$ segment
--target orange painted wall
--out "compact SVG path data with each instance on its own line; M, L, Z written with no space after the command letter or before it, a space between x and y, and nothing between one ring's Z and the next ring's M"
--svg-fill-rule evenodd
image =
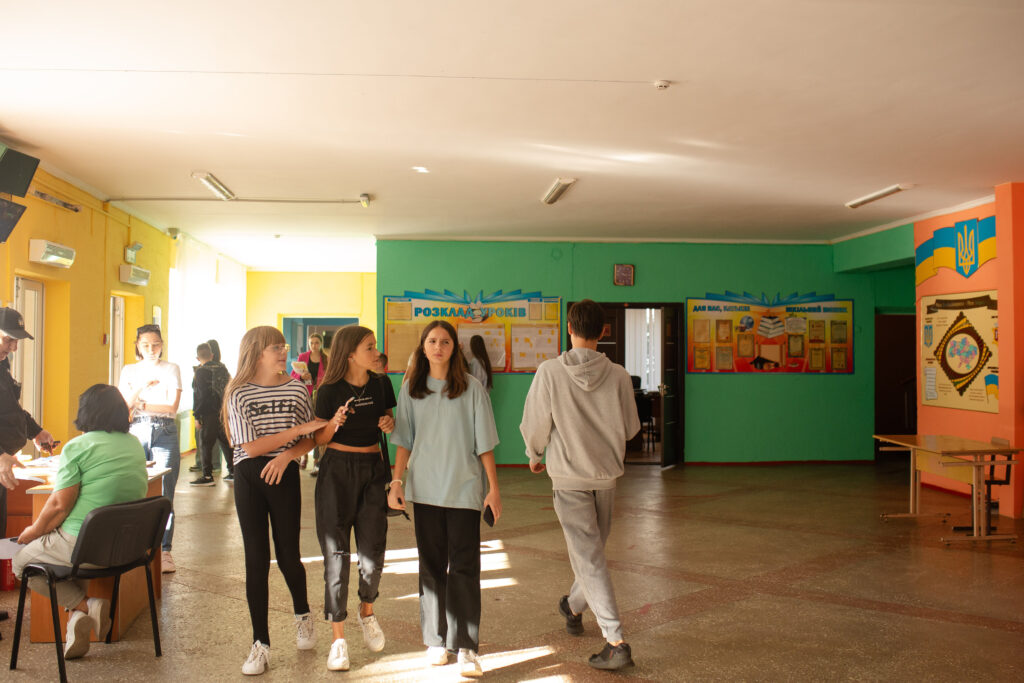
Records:
M999 305L999 335L1000 413L987 413L922 405L923 386L918 386L918 434L949 434L987 442L993 437L1008 439L1014 445L1024 444L1024 422L1020 397L1015 390L1020 369L1024 369L1024 334L1016 332L1024 319L1019 309L1024 303L1024 292L1017 292L1024 284L1014 282L1014 263L1024 264L1024 238L1014 241L1015 230L1024 230L1024 184L1006 184L996 188L995 202L921 221L914 225L915 248L932 236L935 230L952 225L959 221L996 215L996 232L997 256L983 265L968 279L947 268L939 268L934 275L917 286L917 363L921 368L921 343L920 300L923 296L997 290ZM1011 486L996 487L992 496L1000 501L1000 514L1021 517L1022 483L1021 468L1016 468ZM923 473L922 482L951 490L969 493L968 486L944 477Z

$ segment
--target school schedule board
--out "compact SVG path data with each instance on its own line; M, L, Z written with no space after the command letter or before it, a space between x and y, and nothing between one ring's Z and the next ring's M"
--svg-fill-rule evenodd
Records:
M446 290L439 292L426 290L420 293L407 291L403 296L384 296L384 312L385 350L392 368L402 368L417 346L423 329L433 320L440 319L448 322L456 329L462 349L468 354L470 340L475 334L483 337L494 372L534 372L542 361L556 357L560 353L561 297L544 297L539 292L501 291L485 296L482 291L475 299L464 292L461 296Z
M749 294L738 295L728 292L722 295L708 294L706 298L688 298L686 302L687 318L687 372L692 373L782 373L847 374L853 372L853 301L836 299L831 295L792 295L784 299L777 295L770 301L766 295L756 298Z
M998 304L996 291L920 297L921 382L920 393L923 405L997 413L999 408L998 329Z

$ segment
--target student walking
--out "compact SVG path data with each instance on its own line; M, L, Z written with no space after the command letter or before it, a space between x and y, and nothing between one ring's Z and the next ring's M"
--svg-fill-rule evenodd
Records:
M414 504L414 524L419 560L420 621L429 664L447 665L449 650L457 651L462 676L481 677L482 669L477 657L481 608L480 579L480 512L488 507L496 522L502 514L493 449L499 443L491 407L485 388L467 372L453 326L443 321L432 321L424 330L399 395L397 425L391 441L397 447L394 478L390 485L388 501L391 508L404 509L406 499Z
M157 467L170 469L162 479L162 494L173 503L180 465L180 447L176 419L182 388L179 366L162 359L163 342L160 327L154 324L147 324L137 328L135 354L138 362L124 367L120 375L118 387L131 412L130 432L142 443L147 460L154 460ZM172 511L162 541L162 573L170 573L176 570L171 553L176 516Z
M572 348L558 358L545 361L539 367L528 392L521 428L532 473L545 471L544 457L553 488L554 509L564 532L574 579L569 594L562 597L558 606L570 635L583 635L582 613L589 607L593 611L606 641L604 648L588 660L597 669L616 670L633 665L630 647L623 639L621 623L604 552L611 525L616 481L624 472L625 443L641 429L629 373L596 349L605 322L602 306L586 299L570 307L567 322Z
M223 479L229 484L233 483L234 468L231 448L226 433L221 415L224 393L231 378L229 371L222 363L213 360L212 350L208 342L197 345L197 359L200 364L194 369L193 390L193 413L197 428L197 446L200 454L201 474L199 478L189 483L193 486L213 486L215 482L213 475L214 463L219 465L222 452L226 462L228 473Z
M493 387L493 372L492 367L485 343L484 338L480 335L473 335L470 340L470 354L468 360L469 371L485 388L489 393Z
M379 594L379 585L385 557L387 529L387 474L390 466L379 446L381 433L390 433L394 427L393 410L396 400L390 381L374 372L379 357L373 332L365 327L349 326L339 331L332 342L333 359L316 395L315 416L329 421L317 434L317 444L326 444L315 489L316 528L324 558L325 600L325 617L332 622L333 640L327 663L328 671L349 670L350 662L344 628L346 619L353 529L358 553L359 595L360 603L357 617L367 649L378 653L385 647L385 636L374 614L373 605Z
M253 631L253 646L241 670L244 675L262 674L270 663L270 641L268 624L270 549L269 533L273 534L275 557L291 595L297 630L296 645L301 651L315 648L314 624L307 601L306 576L299 550L301 500L298 465L294 461L309 449L313 442L309 435L324 426L325 421L313 419L310 397L304 385L286 375L287 347L283 334L274 327L262 326L248 330L241 341L238 370L225 391L225 413L231 441L234 445L235 481L234 493L236 510L242 534L246 569L246 594Z

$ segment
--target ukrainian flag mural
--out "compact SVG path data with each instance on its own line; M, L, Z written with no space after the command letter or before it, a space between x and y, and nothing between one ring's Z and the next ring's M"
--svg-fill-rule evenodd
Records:
M954 226L937 229L930 238L917 247L915 251L916 273L916 284L920 284L935 274L938 268L949 268L968 278L988 261L996 257L996 222L994 215L981 219L973 219L957 222Z

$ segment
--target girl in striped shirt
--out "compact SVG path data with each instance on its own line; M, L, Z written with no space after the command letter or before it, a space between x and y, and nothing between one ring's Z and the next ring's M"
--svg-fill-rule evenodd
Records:
M241 672L248 675L262 674L269 665L270 645L268 620L270 551L269 533L272 525L276 559L291 594L297 629L297 648L305 650L315 647L314 626L307 599L305 570L301 562L299 545L301 498L297 460L313 446L313 440L307 437L327 422L314 419L309 395L303 383L289 377L286 368L288 347L282 333L274 327L262 326L248 330L241 342L238 369L225 391L223 414L234 451L235 475L235 505L242 533L246 568L246 594L253 630L253 645Z

